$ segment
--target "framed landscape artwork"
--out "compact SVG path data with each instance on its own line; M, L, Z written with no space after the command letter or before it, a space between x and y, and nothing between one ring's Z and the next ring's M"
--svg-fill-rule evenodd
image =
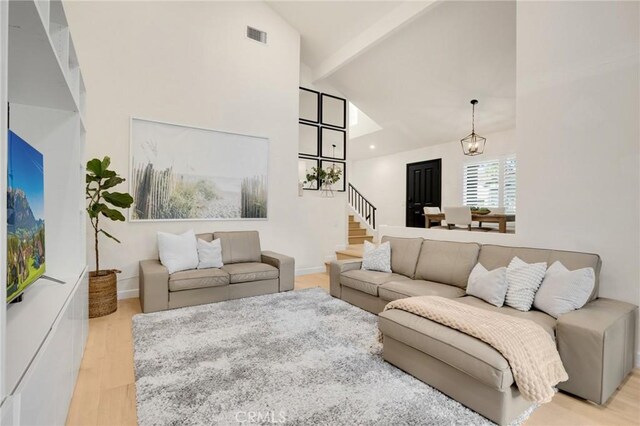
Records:
M267 218L267 203L269 142L266 138L243 135L142 119L132 118L130 145L131 156L130 191L135 201L130 210L130 221L185 220L258 220Z

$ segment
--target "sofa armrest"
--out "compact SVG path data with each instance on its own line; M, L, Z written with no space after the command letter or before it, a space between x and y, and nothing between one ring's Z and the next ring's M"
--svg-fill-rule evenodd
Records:
M270 251L261 251L261 259L262 263L266 263L279 269L279 292L294 290L295 278L295 259L292 257Z
M159 260L155 259L139 261L139 294L141 306L144 313L154 312L168 309L169 295L168 280L169 282L169 274L167 268L162 265Z
M611 299L598 298L580 309L560 316L557 322L556 334L558 349L565 368L569 376L569 380L558 385L560 389L599 404L604 404L631 370L633 368L638 307L631 304Z
M340 275L344 272L346 272L350 270L361 269L362 263L362 259L352 259L348 260L335 260L331 262L330 269L330 294L334 297L341 298Z

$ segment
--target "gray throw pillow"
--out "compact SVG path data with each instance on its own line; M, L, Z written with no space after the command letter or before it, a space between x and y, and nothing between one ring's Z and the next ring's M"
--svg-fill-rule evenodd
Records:
M371 271L388 272L392 272L391 267L391 247L388 241L377 246L365 240L364 245L363 261L361 269Z
M214 239L211 243L198 238L197 241L197 248L199 261L197 269L216 268L220 268L223 266L221 240L219 239Z
M571 271L566 268L561 262L557 261L548 268L543 281L535 297L533 306L538 309L556 318L567 313L581 308L587 303L595 285L595 273L593 269L589 267Z
M495 306L499 307L503 306L508 286L506 275L507 267L502 267L489 271L482 265L478 262L471 272L468 279L468 283L466 289L467 294L481 299Z

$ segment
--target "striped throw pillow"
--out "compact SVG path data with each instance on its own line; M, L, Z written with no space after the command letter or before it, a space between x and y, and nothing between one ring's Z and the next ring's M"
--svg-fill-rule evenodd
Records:
M547 262L529 264L514 256L507 268L506 274L508 285L505 301L505 304L521 311L529 311L534 301L536 292L540 286L547 270Z

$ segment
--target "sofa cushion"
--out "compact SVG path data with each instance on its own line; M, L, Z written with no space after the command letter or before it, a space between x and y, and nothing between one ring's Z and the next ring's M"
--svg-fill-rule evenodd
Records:
M410 278L414 278L418 259L423 241L425 241L421 238L406 238L383 236L381 240L382 243L389 241L391 246L391 268L393 272L404 275Z
M221 240L223 261L225 265L234 263L253 262L261 262L261 249L258 231L233 231L231 232L215 232L212 238Z
M573 270L590 267L595 271L595 285L588 301L594 300L598 296L599 280L599 275L601 267L601 258L596 254L546 249L528 248L510 247L494 245L483 245L480 251L478 261L486 268L490 270L504 266L508 266L512 259L516 256L528 263L534 263L545 262L550 265L559 260L568 270Z
M472 306L485 309L520 318L530 320L541 326L555 339L555 335L556 319L546 313L536 310L532 310L524 312L518 310L507 306L499 307L494 306L482 300L472 296L466 296L456 300L459 302Z
M389 337L401 342L445 363L465 373L490 387L502 391L507 391L514 382L513 376L508 361L494 348L480 340L448 327L411 313L396 309L390 309L379 314L379 328L385 337Z
M360 270L350 270L341 274L340 279L340 283L344 286L370 294L374 296L378 296L378 287L383 284L391 281L410 280L406 276L394 273L389 273L363 270L359 269Z
M378 289L380 298L389 301L416 296L439 296L449 298L456 298L464 296L465 292L459 287L422 280L404 280L400 281L394 281L383 284Z
M461 288L466 288L469 275L471 271L477 262L480 245L476 243L449 242L445 241L425 240L422 245L416 271L416 279L423 280L432 281L445 284L454 285Z
M264 263L256 262L247 262L243 263L226 264L221 268L229 274L231 284L238 283L274 279L279 278L279 270L272 266Z
M209 268L197 270L197 269L175 272L169 276L169 291L173 292L178 291L187 290L210 287L229 285L229 274L221 269L213 268Z

